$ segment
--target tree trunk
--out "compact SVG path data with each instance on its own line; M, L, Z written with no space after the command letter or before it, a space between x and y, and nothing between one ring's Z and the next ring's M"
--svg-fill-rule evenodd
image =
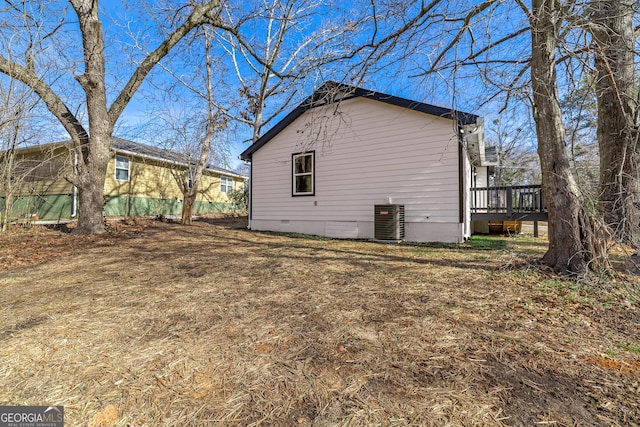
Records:
M106 135L101 138L97 136L92 137L88 144L91 144L91 151L83 154L87 157L82 163L79 172L78 180L80 185L78 185L78 225L75 232L89 234L98 234L105 231L103 213L105 177L108 163L111 156L110 147L110 136Z
M192 225L192 213L196 198L196 192L191 192L191 191L184 195L183 200L184 198L181 220L181 225Z
M6 151L4 159L2 159L5 163L1 166L4 167L1 185L3 191L2 192L4 196L4 206L2 218L1 229L2 232L6 232L8 228L8 224L12 209L13 196L14 190L12 180L12 172L14 168L15 156L13 149L10 149Z
M191 189L186 185L183 186L183 191L184 199L181 222L184 225L191 225L192 219L192 212L196 199L200 182L207 164L209 155L211 151L212 141L215 132L218 126L218 122L220 111L215 112L214 98L212 78L213 59L211 55L211 47L212 35L208 29L205 29L204 34L205 64L206 86L206 98L208 110L206 129L204 137L200 144L200 154L191 177Z
M213 25L220 25L219 19L206 15L220 5L218 0L212 0L200 5L194 4L192 12L181 25L166 37L155 50L149 53L137 67L108 110L105 81L105 50L101 23L98 12L98 0L69 0L76 14L82 37L84 74L76 77L85 92L87 113L86 120L90 126L88 131L60 97L49 85L36 74L34 66L23 66L0 55L0 72L18 80L30 87L40 98L68 132L78 155L78 175L67 177L79 190L79 199L78 226L76 231L80 233L100 233L104 231L102 212L104 184L106 171L111 154L111 136L115 124L132 97L155 65L167 55L179 41L195 27L208 22ZM32 45L26 55L33 51L41 51L40 47ZM38 20L34 16L27 20ZM30 34L33 42L35 34ZM47 79L57 80L53 77Z
M638 173L640 155L637 145L636 116L637 104L635 98L637 91L635 81L634 55L633 2L621 0L613 1L593 0L592 33L596 43L595 66L597 71L596 92L598 108L598 120L597 133L600 155L600 187L599 208L604 220L617 240L633 244L638 242L638 212L631 203L640 199L640 184Z
M89 137L81 142L76 149L80 150L79 184L79 205L78 226L75 232L92 234L104 232L103 209L103 200L105 176L110 154L112 126L110 122L106 97L104 43L102 32L102 24L99 18L97 2L90 0L73 0L72 3L78 16L82 35L85 70L84 74L76 77L86 94L88 119L89 127Z
M586 273L590 262L598 259L601 246L597 246L594 237L594 224L579 196L579 191L571 171L565 147L565 131L563 126L557 88L555 53L560 22L557 17L561 6L556 0L533 0L531 14L532 53L531 66L531 75L534 105L533 110L537 133L538 146L542 175L542 186L549 213L549 247L541 261L559 273L581 275Z

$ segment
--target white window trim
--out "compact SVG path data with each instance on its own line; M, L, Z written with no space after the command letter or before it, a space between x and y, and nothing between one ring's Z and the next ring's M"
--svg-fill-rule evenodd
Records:
M234 183L235 185L233 178L228 177L224 176L220 176L220 191L227 194L233 191L235 186Z
M315 195L315 151L309 151L301 153L296 153L292 155L292 196L311 196ZM296 173L295 169L296 159L300 157L305 157L307 156L311 156L311 172ZM311 192L296 192L296 178L300 176L311 176Z
M115 180L120 181L126 182L130 181L131 169L131 160L129 157L125 156L116 155L114 159L114 176ZM118 158L127 160L127 167L126 169L121 167L120 168L117 166L118 162ZM122 179L118 178L118 170L126 170L127 172L127 179Z

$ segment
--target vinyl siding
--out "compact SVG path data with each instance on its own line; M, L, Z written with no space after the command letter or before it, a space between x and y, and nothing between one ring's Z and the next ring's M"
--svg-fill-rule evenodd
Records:
M73 155L63 144L49 144L22 150L16 155L15 182L11 191L14 206L12 215L19 217L25 214L37 214L42 219L69 218L71 213L73 186L63 178L72 173ZM171 214L181 213L182 194L170 169L162 162L149 160L143 157L127 155L130 160L130 175L128 181L115 180L115 157L109 161L105 178L104 193L105 198L104 213L109 216ZM205 172L202 178L194 207L194 213L226 212L234 209L226 193L220 191L220 174ZM242 188L242 179L235 177L228 177L234 180L234 189ZM0 185L0 207L4 205L5 193Z
M110 160L107 169L105 184L105 196L112 197L127 195L134 197L144 197L154 199L182 199L182 193L173 175L171 169L160 163L141 158L130 156L122 156L130 159L129 167L130 171L129 181L115 180L115 157ZM200 202L229 202L227 194L220 191L220 176L208 174L203 175L199 188L199 192L196 200ZM239 188L242 184L238 181L234 181L234 188Z
M334 235L342 229L351 237L357 229L358 237L373 238L373 208L375 204L391 203L404 204L407 229L415 230L406 239L429 241L432 235L442 240L460 240L463 233L459 223L459 180L458 141L452 121L363 98L358 98L308 111L252 155L252 228L269 227L295 231ZM315 150L315 196L292 197L292 153ZM448 229L447 236L438 236L437 228ZM359 222L349 228L347 222ZM325 224L335 221L337 225Z
M34 146L34 149L21 152L15 156L14 167L15 182L11 192L15 195L31 196L35 195L42 196L48 195L71 194L72 190L72 186L64 177L71 173L71 168L72 162L69 154L67 150L61 147L55 148L50 148L43 151Z

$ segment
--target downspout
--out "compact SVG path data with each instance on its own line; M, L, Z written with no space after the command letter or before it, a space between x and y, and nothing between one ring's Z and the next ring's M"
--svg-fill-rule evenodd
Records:
M71 218L75 218L77 215L77 206L78 190L76 185L74 183L72 190L72 207ZM74 149L73 175L78 175L78 153Z
M253 187L252 182L252 174L253 166L252 162L249 162L249 181L248 202L248 220L247 229L251 229L252 211L252 191Z
M464 172L464 163L463 156L465 155L464 144L464 139L461 131L462 127L460 122L458 122L456 128L458 139L458 183L459 191L458 210L459 216L458 220L461 225L464 239L466 233L465 226L465 196L466 190Z

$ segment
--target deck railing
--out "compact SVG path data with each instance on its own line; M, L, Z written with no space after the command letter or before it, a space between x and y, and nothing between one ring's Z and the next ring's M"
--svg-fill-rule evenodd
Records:
M472 219L477 220L519 220L542 221L547 220L548 217L545 203L540 185L524 185L520 186L486 187L471 188L471 209Z

